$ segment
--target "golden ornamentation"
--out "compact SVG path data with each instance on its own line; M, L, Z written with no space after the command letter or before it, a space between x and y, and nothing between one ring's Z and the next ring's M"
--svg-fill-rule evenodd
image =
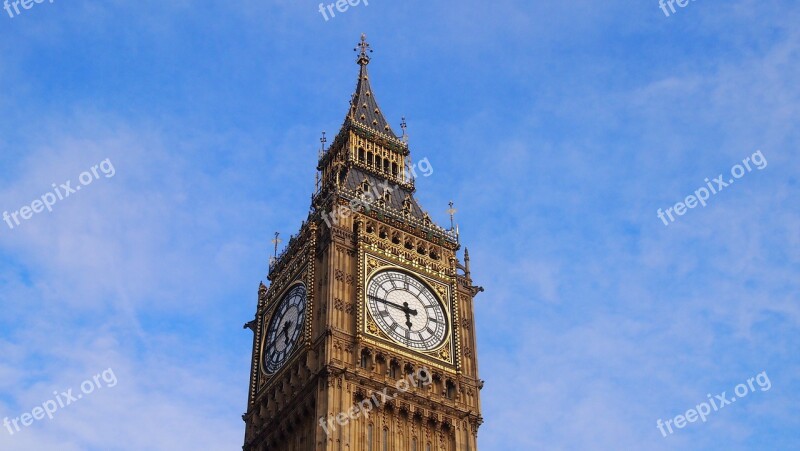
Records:
M368 261L368 266L370 271L374 270L375 269L379 266L379 264L377 260L373 258L369 258Z
M379 331L378 327L377 326L374 322L374 321L370 319L368 322L367 328L369 332L373 334L377 334Z

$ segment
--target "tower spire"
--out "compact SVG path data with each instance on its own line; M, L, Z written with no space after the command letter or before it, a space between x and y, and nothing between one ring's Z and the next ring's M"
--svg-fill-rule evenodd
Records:
M369 53L373 51L366 39L366 34L362 33L360 41L354 49L358 54L357 63L360 65L359 76L355 92L352 97L348 116L354 123L362 126L372 131L376 131L397 138L391 127L386 120L378 105L371 87L367 67L370 61Z

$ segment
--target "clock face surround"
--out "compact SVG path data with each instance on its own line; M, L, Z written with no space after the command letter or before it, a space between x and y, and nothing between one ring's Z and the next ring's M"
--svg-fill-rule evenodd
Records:
M413 350L432 351L440 347L445 341L448 329L447 316L441 302L428 286L418 278L408 273L395 270L383 270L374 275L367 284L366 297L367 307L377 326L393 340Z
M307 300L306 295L306 287L302 284L297 284L288 290L283 296L273 314L266 331L263 349L263 361L264 371L268 374L273 374L282 367L295 349L303 330Z

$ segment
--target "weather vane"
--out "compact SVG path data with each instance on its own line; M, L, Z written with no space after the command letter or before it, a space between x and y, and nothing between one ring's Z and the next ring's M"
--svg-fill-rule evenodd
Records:
M279 232L275 232L275 236L273 240L270 241L275 244L274 245L274 255L270 260L270 265L274 264L277 260L277 258L278 244L282 241L279 237Z
M454 214L458 211L454 208L454 204L451 200L449 203L450 208L446 211L450 216L451 226L451 230L454 230Z

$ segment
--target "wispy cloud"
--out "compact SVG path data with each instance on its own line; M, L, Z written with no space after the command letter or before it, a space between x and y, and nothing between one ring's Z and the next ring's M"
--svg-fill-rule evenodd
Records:
M0 434L1 449L232 449L242 444L251 338L240 326L253 315L257 284L265 275L271 232L294 233L308 211L319 131L334 132L341 122L356 75L350 48L365 30L377 51L370 68L380 105L390 117L408 116L412 154L430 159L436 174L418 181L420 202L443 224L448 200L455 199L462 241L471 250L473 278L487 289L475 301L485 423L479 433L481 449L791 449L800 428L794 411L800 386L800 363L796 354L800 325L800 214L798 208L798 58L797 7L789 2L699 2L666 20L655 2L575 2L527 5L470 1L455 7L427 2L372 3L325 24L314 4L245 1L233 8L229 2L158 2L58 3L3 23L0 110L8 120L0 124L0 209L15 209L107 157L115 163L116 175L13 230L0 229L0 417L16 416L105 368L113 367L120 385L86 399L52 421L39 422L14 437ZM735 190L720 193L709 205L665 229L654 213L759 148L769 158L769 169L744 178ZM772 390L665 439L655 423L764 369L770 374Z

